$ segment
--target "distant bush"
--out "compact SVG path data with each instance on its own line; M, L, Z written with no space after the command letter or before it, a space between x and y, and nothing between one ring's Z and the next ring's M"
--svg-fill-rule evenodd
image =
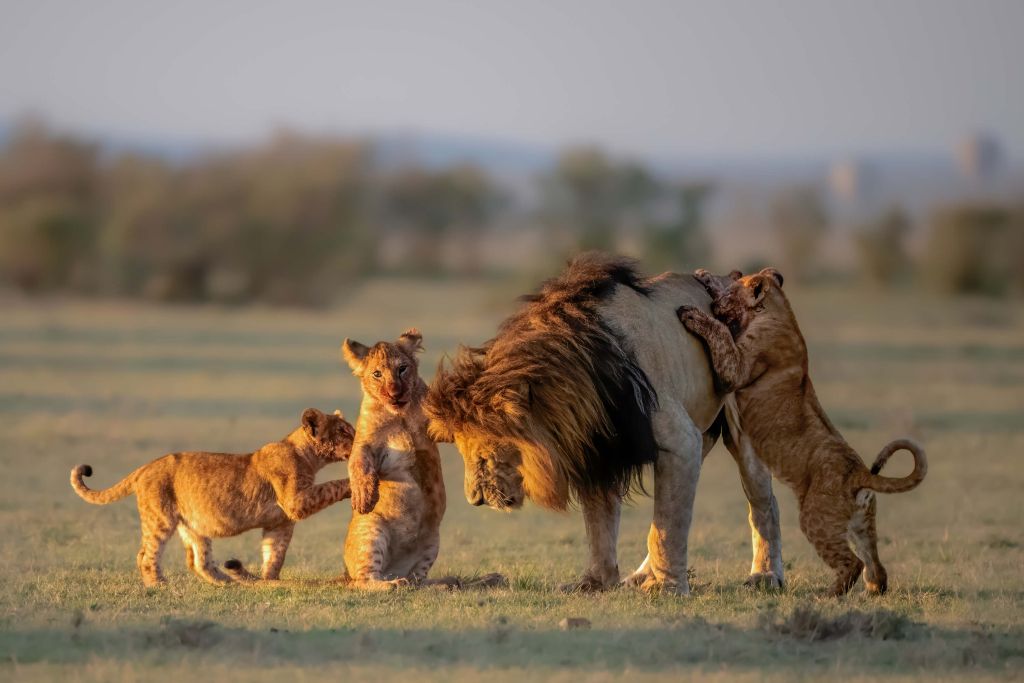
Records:
M26 121L15 130L4 154L0 158L0 278L28 291L54 289L71 286L90 287L93 283L94 248L98 226L96 181L98 164L97 151L93 146L65 136L53 136L38 122Z
M928 280L936 287L946 292L1003 295L1013 290L1021 291L1024 287L1024 209L1013 209L1003 206L983 204L964 204L940 210L932 216L928 243L924 263Z
M891 285L909 278L912 265L906 249L906 238L911 228L910 221L901 209L894 207L871 222L859 228L853 237L862 273L869 280L876 284Z

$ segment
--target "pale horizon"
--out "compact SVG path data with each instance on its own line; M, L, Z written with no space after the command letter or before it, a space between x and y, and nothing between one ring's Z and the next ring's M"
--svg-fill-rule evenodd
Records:
M610 7L581 2L495 4L399 3L370 7L344 2L256 6L245 3L99 3L7 2L0 34L0 122L9 124L27 112L37 112L61 128L129 137L234 143L251 141L283 126L315 132L451 135L548 149L572 143L596 143L620 153L652 157L834 157L906 152L948 153L959 140L974 132L992 133L1012 160L1024 158L1024 90L1018 72L1024 61L1024 3L994 2L809 3L789 1L773 8L758 4L645 2Z

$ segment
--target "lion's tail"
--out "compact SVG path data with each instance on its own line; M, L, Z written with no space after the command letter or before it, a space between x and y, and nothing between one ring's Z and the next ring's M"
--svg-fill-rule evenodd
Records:
M86 464L77 466L71 470L70 481L72 487L81 498L88 502L99 505L107 504L122 499L133 492L136 479L142 468L136 470L110 488L99 490L90 489L82 478L91 476L93 472L91 466Z
M897 439L885 445L876 458L869 472L864 472L861 483L861 488L867 488L880 493L898 493L908 491L918 486L923 480L927 472L927 461L923 448L915 442L909 439ZM912 453L914 460L914 470L907 476L898 478L881 476L879 473L890 457L898 450L906 450Z

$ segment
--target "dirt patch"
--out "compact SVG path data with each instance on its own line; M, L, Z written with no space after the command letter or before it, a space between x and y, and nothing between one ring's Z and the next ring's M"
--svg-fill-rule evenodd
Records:
M908 637L916 624L906 617L885 609L863 612L854 610L834 617L825 614L811 606L796 606L789 615L781 618L774 612L763 614L760 619L760 627L770 633L807 641L823 641L852 636L881 640L900 640Z
M200 649L210 647L221 640L222 634L215 623L206 621L200 621L169 619L162 624L161 629L145 634L145 641L148 646L175 647L183 647Z

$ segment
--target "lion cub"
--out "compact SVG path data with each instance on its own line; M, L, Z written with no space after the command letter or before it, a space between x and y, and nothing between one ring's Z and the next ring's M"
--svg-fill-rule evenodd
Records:
M361 383L363 395L349 470L352 487L352 516L345 544L344 557L346 575L354 587L371 590L386 590L411 583L420 585L426 578L439 552L439 527L447 505L438 448L427 434L427 421L421 408L427 387L418 374L417 354L422 351L422 336L416 329L409 329L394 343L379 341L372 348L346 338L342 347L343 356Z
M869 470L832 424L817 399L808 372L807 348L789 303L782 289L783 277L772 268L747 277L736 275L726 287L704 270L695 274L713 297L712 317L695 308L684 305L677 311L685 327L706 341L713 367L724 391L735 391L741 427L757 453L774 475L794 489L800 508L800 527L821 558L836 572L831 594L842 595L851 589L863 571L868 592L880 594L887 590L887 574L878 557L875 522L876 508L874 492L894 493L912 490L924 479L927 469L924 451L911 440L896 440L884 446ZM898 450L910 450L914 459L914 472L903 478L884 477L878 474L891 455Z
M202 579L221 586L232 579L219 570L211 558L211 538L231 537L262 526L263 579L278 579L296 522L350 496L348 480L335 480L315 485L315 474L326 465L349 457L354 435L353 427L337 411L332 416L311 408L303 412L300 426L285 438L245 455L199 452L170 453L139 468L113 487L103 490L89 490L82 478L93 475L90 465L80 465L71 470L71 485L80 497L93 504L107 504L135 492L142 524L142 545L136 560L146 587L165 582L159 563L167 539L177 530L186 549L186 564Z

